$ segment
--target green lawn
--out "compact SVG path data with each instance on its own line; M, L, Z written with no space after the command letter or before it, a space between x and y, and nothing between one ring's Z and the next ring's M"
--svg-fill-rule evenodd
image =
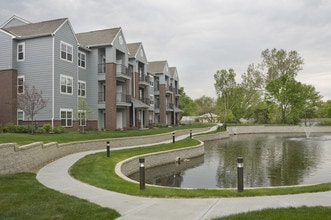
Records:
M317 206L319 207L310 207L288 208L266 209L260 211L256 211L239 214L229 216L220 218L216 218L212 220L284 220L322 220L331 220L331 207L323 207Z
M175 131L175 130L186 129L209 127L213 126L213 124L207 124L195 123L190 125L182 125L173 127L159 128L136 130L112 131L88 131L83 134L77 131L66 132L61 134L38 134L30 135L32 134L10 133L0 133L0 143L16 143L19 145L23 145L35 142L42 142L46 143L53 142L63 143L88 140L93 140L111 138L116 138L136 136L143 136L159 134Z
M95 186L109 190L133 195L153 197L181 197L185 198L204 197L228 197L251 196L277 195L294 194L301 193L326 191L331 190L331 183L328 183L311 186L290 187L270 188L245 189L243 193L238 193L236 189L184 189L168 187L162 187L146 186L146 190L143 191L139 190L139 184L126 181L116 175L114 170L117 163L125 159L138 155L154 152L180 148L197 145L199 142L193 139L188 138L173 144L162 144L143 148L125 149L116 151L112 151L110 158L107 158L104 153L100 153L88 155L80 160L70 169L70 173L77 179Z
M103 208L93 203L54 191L45 187L36 180L36 175L31 173L19 173L21 174L4 175L0 175L0 219L8 220L13 219L34 219L32 220L41 219L88 219L86 220L95 219L114 219L120 216L118 212L112 209L107 208Z

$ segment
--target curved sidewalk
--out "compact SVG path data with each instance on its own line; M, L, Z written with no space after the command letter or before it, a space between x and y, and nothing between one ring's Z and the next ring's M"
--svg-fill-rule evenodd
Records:
M267 208L310 206L331 206L331 191L318 193L312 193L292 195L236 198L211 198L183 199L148 198L126 195L98 188L79 181L70 176L68 171L74 163L83 157L89 154L105 151L106 150L100 150L96 151L89 151L72 154L61 158L47 165L40 170L37 175L38 181L47 187L51 188L66 194L90 201L104 207L112 208L118 211L121 215L120 220L129 219L143 220L152 219L163 219L167 220L178 219L184 220L201 219L208 219L243 212Z

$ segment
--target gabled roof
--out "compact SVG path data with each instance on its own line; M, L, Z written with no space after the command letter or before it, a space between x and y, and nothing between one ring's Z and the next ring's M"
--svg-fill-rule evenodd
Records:
M167 64L167 61L152 61L154 62L149 62L147 68L148 70L147 71L153 74L158 73L164 73L165 68Z
M112 45L114 40L121 30L121 28L114 28L110 29L100 30L95 31L80 33L76 34L79 44L80 44L86 47L91 47L108 45Z
M67 22L67 18L60 18L62 19L57 19L53 20L40 22L36 23L32 23L24 25L17 26L5 28L2 29L4 30L18 38L20 38L24 39L29 38L40 37L54 34L61 26L66 20Z
M22 18L15 15L14 15L9 19L6 22L0 26L0 28L4 28L14 26L18 26L18 24L23 25L23 24L27 24L32 23Z
M138 56L137 55L139 49L142 44L141 42L136 42L138 43L128 43L127 45L130 55L129 59L130 58L134 58Z
M172 79L173 78L177 78L177 68L175 67L169 67L169 73Z

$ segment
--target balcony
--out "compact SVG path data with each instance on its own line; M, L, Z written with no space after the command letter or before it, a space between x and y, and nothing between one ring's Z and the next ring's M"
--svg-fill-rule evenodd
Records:
M140 101L148 105L150 105L151 104L150 99L151 98L139 98Z
M126 66L119 64L117 64L116 69L116 74L117 78L124 79L124 80L131 79L131 75L132 75L128 68Z
M148 86L150 81L149 76L143 74L139 76L139 85L144 85Z
M103 92L99 92L98 95L98 103L100 104L105 103L105 93Z
M98 74L102 74L103 72L103 75L106 71L106 64L104 63L100 63L102 64L98 64Z
M131 96L124 93L117 93L116 96L116 105L119 106L131 106Z
M166 85L165 87L166 89L166 93L168 93L172 94L173 92L173 87L170 85Z

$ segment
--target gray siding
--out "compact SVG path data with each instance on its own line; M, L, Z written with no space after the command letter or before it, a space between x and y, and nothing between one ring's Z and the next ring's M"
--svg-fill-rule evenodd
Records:
M87 80L87 89L86 87L87 93L87 102L92 111L93 112L89 115L89 119L97 119L98 115L98 81L97 77L98 73L98 66L99 62L98 55L98 49L96 48L91 51L91 52L87 54L87 70L86 74Z
M75 36L71 29L67 21L55 34L54 55L54 98L55 96L54 103L54 120L60 120L60 108L72 109L73 111L74 118L76 118L75 110L77 110L77 93L78 77L77 79L78 71L77 57L78 51L77 44ZM73 85L72 89L73 93L72 95L62 94L60 92L60 78L61 74L64 75L69 76L73 78ZM61 59L60 54L61 48L61 42L64 42L73 46L73 54L72 63Z
M0 70L11 69L13 69L12 56L13 58L13 42L12 37L0 30L0 52L1 50L0 57Z
M52 92L51 79L51 74L52 42L52 37L46 37L44 38L37 38L33 39L25 40L25 60L23 61L17 62L18 76L24 76L25 82L30 88L33 86L37 89L42 91L43 98L48 100L46 108L45 108L38 113L35 118L37 120L49 120L51 116L51 96Z

